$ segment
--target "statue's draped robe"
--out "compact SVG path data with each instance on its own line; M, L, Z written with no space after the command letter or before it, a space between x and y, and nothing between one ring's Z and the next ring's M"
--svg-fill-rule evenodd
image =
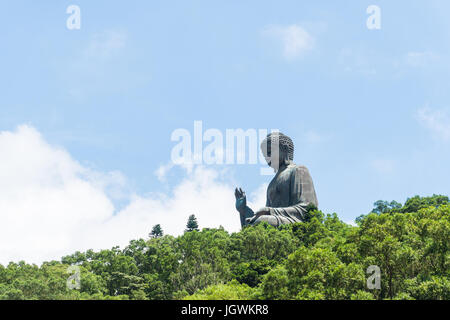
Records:
M294 164L289 164L285 169L278 172L270 183L267 190L267 198L266 207L270 207L270 214L276 218L278 225L299 222L303 221L308 205L312 204L318 208L318 203L312 179L307 168L303 166L298 166Z

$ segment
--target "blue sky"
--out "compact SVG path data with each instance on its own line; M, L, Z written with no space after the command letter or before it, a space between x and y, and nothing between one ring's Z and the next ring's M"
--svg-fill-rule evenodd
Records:
M192 131L194 120L202 120L204 129L278 129L293 138L296 148L294 161L309 168L314 181L321 209L327 213L336 212L345 222L370 211L373 202L380 199L403 201L414 195L448 194L450 189L450 77L450 22L447 17L450 5L447 1L232 1L73 1L10 1L3 3L0 12L0 33L2 52L0 62L0 132L26 135L16 127L24 125L52 148L62 149L84 168L100 173L118 173L121 178L120 197L106 193L117 212L130 205L135 197L159 193L173 200L176 188L192 175L181 168L172 168L162 182L154 173L168 162L175 143L170 140L171 133L179 127ZM272 178L259 175L260 165L216 165L205 169L219 173L218 182L229 188L231 202L235 183L252 193ZM73 3L81 8L81 30L68 30L66 8ZM366 26L368 5L378 5L381 10L381 30L369 30ZM185 215L196 213L203 198L196 201L176 204L186 209ZM34 157L29 149L23 149L24 157ZM150 220L158 223L159 215Z

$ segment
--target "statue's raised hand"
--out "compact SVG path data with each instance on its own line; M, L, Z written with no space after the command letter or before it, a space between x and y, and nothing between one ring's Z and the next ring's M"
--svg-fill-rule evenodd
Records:
M240 213L241 225L243 227L247 225L246 220L254 216L254 213L252 209L247 206L246 195L244 191L240 188L236 188L235 191L235 195L236 201L235 205L238 212Z
M236 204L235 202L236 209L240 212L243 212L245 209L247 205L246 200L246 195L244 191L240 188L236 188L235 191Z

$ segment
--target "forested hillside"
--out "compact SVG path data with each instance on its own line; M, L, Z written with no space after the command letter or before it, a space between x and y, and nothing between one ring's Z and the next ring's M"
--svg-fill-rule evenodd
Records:
M160 226L149 226L149 239L132 240L127 247L122 250L117 247L108 250L77 252L58 261L46 262L39 267L22 262L0 266L0 299L450 299L450 206L448 196L422 197L417 196L407 200L404 206L396 202L377 201L373 212L358 217L356 227L341 222L336 214L324 214L316 209L308 212L308 222L277 228L266 225L248 227L237 233L230 234L224 229L204 229L198 232L195 217L190 216L189 226L184 234L178 237L164 235ZM379 266L381 273L381 289L367 289L367 268L371 265ZM69 276L66 269L71 265L79 265L81 281L79 289L68 289L66 283Z

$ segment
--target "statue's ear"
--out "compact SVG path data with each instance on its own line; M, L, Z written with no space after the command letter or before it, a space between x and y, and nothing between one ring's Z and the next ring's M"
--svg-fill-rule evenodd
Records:
M286 163L284 164L288 163L289 159L289 153L282 149L280 149L280 159L281 161L279 162Z

